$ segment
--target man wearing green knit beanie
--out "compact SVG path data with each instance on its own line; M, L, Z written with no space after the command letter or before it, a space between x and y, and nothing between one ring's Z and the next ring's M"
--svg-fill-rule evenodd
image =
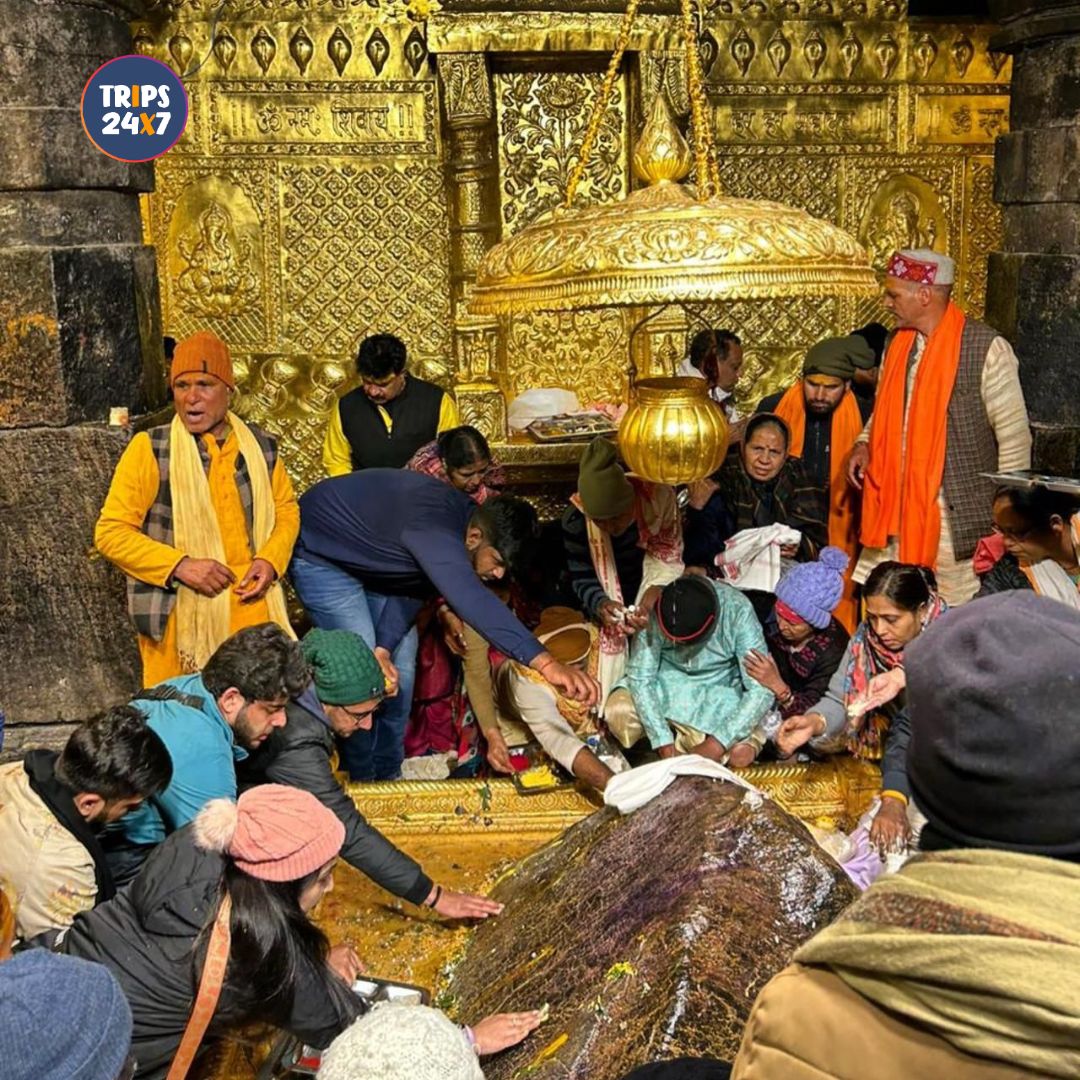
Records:
M417 905L429 906L447 918L484 918L502 911L502 905L483 897L457 892L433 883L417 862L400 850L368 823L335 777L336 757L335 737L346 738L377 723L377 709L387 695L385 678L378 660L360 636L350 631L314 629L303 638L302 649L313 672L313 683L286 707L287 723L272 734L260 748L237 766L241 788L263 783L283 784L311 792L342 821L347 833L340 857L391 893Z
M374 654L356 634L348 631L314 628L301 641L302 650L313 671L313 679L318 697L324 706L333 706L338 713L341 707L360 702L366 703L377 702L386 695L386 681L382 670ZM365 721L354 724L333 724L333 715L329 713L336 733L346 735L360 729L367 730L372 726L370 714L365 716Z

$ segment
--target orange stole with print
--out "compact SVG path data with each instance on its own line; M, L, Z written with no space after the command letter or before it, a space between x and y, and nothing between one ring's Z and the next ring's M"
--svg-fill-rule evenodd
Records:
M851 579L858 547L857 493L848 483L846 475L846 460L863 426L857 402L849 388L832 414L830 437L828 542L849 554L850 562L844 577L844 593L834 615L851 634L858 622L858 608L854 595L854 584ZM790 456L801 457L804 447L806 427L806 408L801 380L785 393L774 411L789 427L791 437Z

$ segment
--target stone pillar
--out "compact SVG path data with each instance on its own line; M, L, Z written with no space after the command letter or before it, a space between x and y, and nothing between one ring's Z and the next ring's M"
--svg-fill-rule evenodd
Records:
M10 756L29 745L56 744L73 724L125 699L138 684L137 654L126 618L122 578L92 551L92 528L128 434L107 424L110 407L125 406L135 415L161 406L165 397L155 255L142 241L138 194L153 187L153 165L127 165L98 152L82 130L78 104L87 78L103 61L132 51L127 19L139 14L133 0L0 0L0 16L6 29L0 47L0 329L0 654L0 704L8 724L3 754Z
M451 275L455 352L458 368L456 391L463 421L479 428L489 439L503 439L506 433L506 402L494 379L498 337L498 321L468 316L466 306L476 272L485 253L499 239L495 115L487 56L482 53L445 53L436 57L449 136L448 188L450 196Z
M1080 476L1080 394L1076 385L1080 367L1080 23L1080 4L1074 0L991 0L992 13L1000 27L991 47L1013 55L1010 132L996 141L995 198L1004 208L1004 250L990 255L987 309L988 320L1010 338L1018 354L1026 399L1036 434L1035 461L1040 469Z

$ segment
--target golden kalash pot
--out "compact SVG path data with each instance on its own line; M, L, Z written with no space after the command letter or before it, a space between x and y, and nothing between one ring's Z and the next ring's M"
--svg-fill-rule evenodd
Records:
M618 439L621 453L632 472L650 481L674 485L689 483L706 477L718 468L727 451L729 436L728 422L722 410L709 396L706 380L693 377L666 377L638 380L633 388L633 402L620 423Z

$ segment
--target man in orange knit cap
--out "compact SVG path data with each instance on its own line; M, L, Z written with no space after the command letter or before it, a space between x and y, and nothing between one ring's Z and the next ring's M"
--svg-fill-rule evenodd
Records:
M956 264L947 256L923 249L895 252L886 271L884 304L897 318L897 330L886 353L873 412L849 459L848 480L863 491L860 538L864 548L853 576L861 584L878 563L891 559L935 570L941 594L952 607L972 599L980 587L971 562L978 540L991 530L994 483L981 474L1030 468L1031 436L1015 355L1007 341L991 328L966 316L951 299Z
M299 530L299 512L293 488L280 459L276 441L263 430L245 423L229 409L235 381L229 349L215 334L202 330L176 345L169 374L176 413L171 423L136 434L118 464L94 534L97 549L128 576L128 611L137 631L145 686L200 670L223 640L239 629L272 620L292 635L280 582Z

